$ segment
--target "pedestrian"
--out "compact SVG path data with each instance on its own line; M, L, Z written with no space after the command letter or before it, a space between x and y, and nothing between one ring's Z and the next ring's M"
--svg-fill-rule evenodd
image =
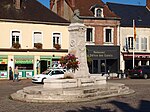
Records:
M18 82L19 81L19 77L18 66L16 66L14 70L14 77L13 81L17 80L16 81Z
M13 80L13 73L11 65L9 68L9 80Z

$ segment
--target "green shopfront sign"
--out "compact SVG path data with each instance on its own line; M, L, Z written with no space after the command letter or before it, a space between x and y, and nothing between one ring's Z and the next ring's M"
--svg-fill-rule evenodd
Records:
M16 59L15 62L17 64L33 64L33 60L31 59L23 59L19 60L21 59Z
M15 56L15 64L33 64L33 56Z
M8 62L8 56L4 55L2 55L4 56L0 55L0 64L7 64Z

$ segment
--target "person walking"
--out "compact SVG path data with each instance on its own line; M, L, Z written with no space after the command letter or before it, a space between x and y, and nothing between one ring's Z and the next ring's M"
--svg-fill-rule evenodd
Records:
M19 75L18 66L16 66L14 70L14 77L13 81L16 81L14 80L19 81Z
M9 80L13 80L13 73L11 65L9 68Z

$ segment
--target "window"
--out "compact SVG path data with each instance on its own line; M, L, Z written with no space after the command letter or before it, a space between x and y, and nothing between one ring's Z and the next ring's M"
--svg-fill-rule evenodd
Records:
M64 72L63 71L55 70L56 71L52 71L52 75L57 75L64 74Z
M93 28L87 28L86 35L86 41L89 42L93 42Z
M34 46L35 47L37 43L42 43L42 32L34 32L33 36Z
M15 43L19 43L20 39L20 31L12 31L12 45Z
M57 44L61 45L61 33L53 33L53 47L56 43Z
M133 49L133 37L128 37L128 49Z
M103 17L103 9L99 8L95 8L95 17Z
M106 28L104 32L104 42L107 43L113 43L113 29L109 28Z
M111 42L112 41L111 34L111 29L106 29L106 42Z
M147 50L147 38L143 37L145 38L141 38L141 50Z

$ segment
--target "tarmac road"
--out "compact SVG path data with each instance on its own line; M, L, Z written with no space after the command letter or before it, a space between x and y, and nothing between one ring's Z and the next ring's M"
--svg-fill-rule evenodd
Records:
M136 91L134 94L133 94L122 96L113 97L105 99L101 99L89 102L71 103L31 103L16 101L9 99L10 94L16 92L16 91L21 89L24 87L34 85L38 85L36 84L31 83L31 80L27 79L29 80L22 80L18 82L8 81L6 80L2 81L1 79L0 84L0 112L150 112L150 79L147 80L143 79L112 79L107 81L110 82L123 83L132 89Z

